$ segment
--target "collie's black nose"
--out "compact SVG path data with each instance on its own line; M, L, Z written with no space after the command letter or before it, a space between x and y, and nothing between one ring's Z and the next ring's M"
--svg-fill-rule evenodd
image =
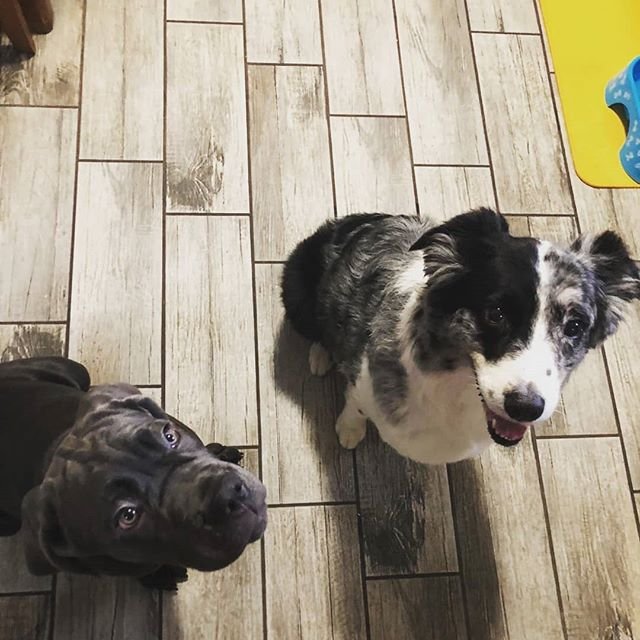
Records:
M509 417L518 422L531 422L539 418L544 411L545 405L544 398L533 392L528 392L524 393L517 391L513 391L505 394L504 399L504 408Z

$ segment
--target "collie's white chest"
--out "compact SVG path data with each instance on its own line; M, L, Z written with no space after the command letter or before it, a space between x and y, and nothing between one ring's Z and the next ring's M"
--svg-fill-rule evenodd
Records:
M375 397L367 360L363 362L361 373L355 385L354 398L359 408L376 426L382 439L404 456L421 463L434 464L450 463L479 455L492 441L487 429L485 414L476 389L473 372L470 367L449 372L423 374L413 363L402 358L407 371L408 391L401 422L392 424L388 422Z

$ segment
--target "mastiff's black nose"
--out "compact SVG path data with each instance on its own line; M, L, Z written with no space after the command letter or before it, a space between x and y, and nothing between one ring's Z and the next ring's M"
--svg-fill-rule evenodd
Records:
M244 481L237 475L230 473L223 478L214 491L211 492L206 510L206 519L210 524L221 523L226 519L245 511L245 506L250 500L250 492Z

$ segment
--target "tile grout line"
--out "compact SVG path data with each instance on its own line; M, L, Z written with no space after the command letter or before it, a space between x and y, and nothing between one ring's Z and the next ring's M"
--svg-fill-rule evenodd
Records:
M329 116L333 118L366 118L383 119L387 119L396 120L405 118L405 114L376 114L354 113L335 113L329 112Z
M182 217L229 217L240 216L249 217L252 215L247 212L196 212L179 212L165 211L165 215L168 216L177 218Z
M491 169L490 164L466 164L444 163L414 163L414 167L439 168L473 168L471 169L480 168L486 168Z
M6 109L4 108L15 109L52 109L73 110L78 109L80 105L69 105L31 104L0 104L0 109Z
M565 145L560 121L561 115L557 104L555 98L554 86L552 82L551 73L542 35L543 28L538 9L538 5L535 0L531 0L533 4L539 31L538 37L543 56L551 102L554 114L559 142L562 153L562 157L566 174L567 186L570 197L578 233L581 233L581 227L572 182L568 156L571 152Z
M569 434L547 435L540 435L536 434L536 440L546 440L550 441L567 440L598 438L618 438L620 437L619 433L588 433L586 434Z
M259 364L258 321L255 257L255 239L252 179L251 144L250 124L249 73L246 20L246 0L242 0L243 71L244 75L246 152L247 160L247 184L250 214L248 216L251 258L252 299L254 338L254 357L256 400L258 466L259 478L263 479L262 421ZM267 640L268 635L266 564L266 548L264 536L260 539L260 570L261 574L262 634L263 640Z
M469 31L473 34L482 34L487 35L506 36L513 35L522 36L540 36L539 32L513 31L497 31L477 29L473 29L470 27Z
M396 4L395 0L392 0L391 5L393 17L394 29L398 59L398 65L400 76L400 81L404 110L405 125L411 170L414 198L415 213L420 217L420 206L418 194L413 146L409 121L407 100L401 49Z
M471 30L471 24L468 5L468 0L462 0L467 27L468 37L474 76L483 131L486 148L487 158L496 209L500 213L500 205L489 139L484 106L473 37ZM471 630L468 623L470 619L467 592L467 585L462 572L462 561L457 524L455 501L449 466L447 464L447 478L449 489L457 557L459 569L463 609L467 638L471 638Z
M614 391L613 382L611 378L610 369L606 350L602 347L602 354L609 391L611 397L617 431L617 436L620 442L621 449L629 491L630 491L634 515L638 532L640 535L640 514L638 510L636 502L633 498L634 490L624 436L622 432L619 412Z
M163 410L166 405L166 349L167 345L166 334L166 271L167 255L166 251L167 221L166 211L167 199L167 171L166 167L167 147L167 109L168 67L167 54L168 50L167 25L167 17L168 13L167 0L163 0L163 26L162 30L163 42L163 78L162 97L163 101L162 136L162 162L161 209L162 213L161 226L161 331L160 339L161 345L160 367L161 387L161 401ZM164 630L164 593L158 589L158 625L157 636L159 640L163 640Z
M65 342L64 353L65 357L69 358L71 325L73 272L74 264L75 242L78 197L79 171L80 166L79 161L81 140L83 85L86 27L87 17L87 5L83 2L81 19L82 29L80 44L80 53L78 87L77 127L76 134L75 165L75 171L73 193L73 203L70 242L69 271L67 299L67 320L65 326ZM58 575L54 574L51 581L49 631L49 640L54 640L55 636L56 607L57 597Z
M390 580L412 580L440 578L452 578L461 577L460 571L444 571L442 572L428 572L405 574L372 575L365 577L367 581L372 582Z
M258 67L262 66L271 67L298 67L323 68L323 64L319 63L296 63L274 62L252 62L247 60L246 63L247 67L257 66Z
M357 506L356 500L347 500L343 501L316 501L302 502L280 503L270 503L268 506L269 509L289 508L323 507L336 506Z
M371 639L371 627L368 600L367 580L365 550L364 531L363 521L361 513L361 504L357 456L356 451L352 450L352 462L354 486L354 490L356 501L356 521L358 533L360 568L360 576L362 588L363 608L365 628L365 638ZM336 392L334 382L334 393Z
M542 23L538 3L534 1L534 8L539 30L540 45L542 50L551 102L553 108L562 156L566 174L567 186L570 195L577 232L581 234L581 225L572 182L568 155L570 151L565 143L560 120L561 116L560 108L556 102L556 94L552 80L553 73L550 68L549 63L550 52L547 52L544 43ZM607 356L604 347L602 353L606 376L613 408L616 425L625 467L637 529L640 533L640 519L633 495L633 489L625 444L620 425L619 413L613 388ZM567 631L565 617L559 585L559 581L551 532L539 458L536 436L533 432L532 438L538 471L546 523L547 523L550 547L561 615L563 630L566 639Z
M548 84L562 150L567 177L568 187L571 198L577 230L580 235L582 231L581 224L572 183L568 158L570 151L565 143L560 122L561 113L556 101L556 94L552 80L553 73L550 69L549 63L550 51L548 58L542 35L542 23L538 3L534 1L534 8L540 32L540 40L543 51ZM602 354L606 377L613 408L618 437L620 442L627 480L632 500L632 505L638 531L640 534L640 514L633 496L634 490L624 436L622 432L618 408L606 350L602 347Z
M44 596L52 596L52 590L32 590L30 591L2 592L0 592L0 599L7 598L29 597Z
M113 159L103 158L82 158L78 157L78 162L83 163L98 163L121 164L162 164L163 160L126 159L118 158Z
M366 577L366 567L364 549L364 537L362 521L360 514L361 510L356 451L352 451L352 469L356 509L356 522L358 537L361 590L365 631L365 638L370 639L371 634ZM322 0L317 0L319 19L320 39L322 55L322 72L324 84L325 102L325 112L329 145L329 150L334 218L338 217L336 186L335 177L335 166L333 152L330 107L325 45ZM331 388L335 397L337 393L335 378Z
M335 178L335 163L334 159L330 108L328 80L326 61L326 55L324 33L324 25L322 5L322 0L317 0L317 7L319 19L320 40L322 59L322 63L320 66L324 88L325 115L327 130L332 191L334 218L338 218L336 185Z
M27 325L57 326L66 326L69 322L66 320L56 320L52 321L48 320L47 321L37 320L17 320L15 321L7 320L5 321L0 321L0 326Z
M538 479L540 495L543 508L545 527L548 542L554 580L560 616L560 620L564 639L568 640L568 634L563 603L561 594L556 557L553 541L546 497L540 460L538 445L535 432L532 429L531 439Z
M471 631L469 625L469 617L467 591L466 581L464 579L463 566L460 542L460 537L458 531L458 524L456 514L453 484L451 480L450 465L445 465L451 512L451 518L453 530L458 572L462 601L463 615L465 626L466 635L469 640L471 639Z
M463 0L464 12L467 22L469 42L477 92L480 112L484 135L489 169L497 211L501 211L491 149L488 133L485 110L482 95L482 91L478 69L473 36L470 25L471 24L468 4L468 0Z
M165 14L165 24L185 24L208 25L233 26L242 26L243 22L233 21L200 20L180 19L170 19L166 17L166 11Z

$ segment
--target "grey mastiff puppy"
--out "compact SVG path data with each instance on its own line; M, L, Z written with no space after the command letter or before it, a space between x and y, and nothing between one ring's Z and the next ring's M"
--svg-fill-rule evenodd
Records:
M237 465L241 452L215 444L206 447L194 432L172 417L134 387L123 384L90 387L90 376L82 365L64 358L35 358L0 364L0 429L3 445L0 449L0 535L12 535L23 528L27 566L34 575L66 572L136 576L147 586L171 590L187 578L186 567L207 571L218 570L238 558L246 546L262 537L266 524L265 487L251 474Z

